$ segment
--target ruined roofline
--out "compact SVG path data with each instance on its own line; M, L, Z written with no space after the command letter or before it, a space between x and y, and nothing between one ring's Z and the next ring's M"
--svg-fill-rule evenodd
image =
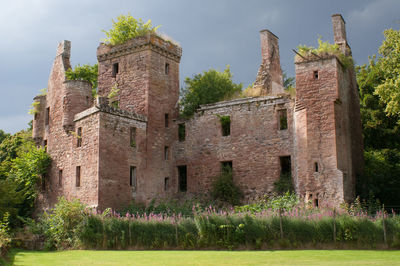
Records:
M108 105L101 104L99 105L97 104L92 107L86 110L75 115L74 119L74 123L85 118L93 114L100 112L106 113L114 115L131 119L143 122L147 122L147 118L145 116L117 108L114 108Z
M343 17L340 13L335 14L331 15L332 19L334 17L340 17L343 22L346 23Z
M295 60L295 64L302 64L314 62L319 61L334 59L336 59L339 64L343 67L345 67L345 66L341 61L339 57L333 54L329 54L327 55L319 55L319 57L315 56L309 56L303 59L297 59Z
M113 46L107 45L101 42L97 50L97 58L99 62L121 56L131 54L135 52L141 51L149 49L164 55L178 62L179 62L182 55L182 48L175 44L169 41L165 40L157 34L151 34L149 33L144 36L140 36L130 40L125 43Z
M221 108L227 107L244 104L249 104L257 102L267 101L270 103L275 104L275 102L280 100L285 101L289 98L282 96L263 96L261 97L250 97L231 100L208 104L205 105L201 105L199 109L196 111L202 111Z

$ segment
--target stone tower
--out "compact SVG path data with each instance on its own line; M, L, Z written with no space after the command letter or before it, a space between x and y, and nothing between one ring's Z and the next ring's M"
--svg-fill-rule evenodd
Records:
M175 192L176 182L176 171L172 158L173 143L178 139L176 124L172 122L178 118L179 81L179 66L182 50L179 46L156 35L149 34L145 36L136 38L120 45L112 46L101 44L96 52L99 64L99 95L106 97L114 87L119 90L116 98L120 109L147 116L146 139L142 146L137 147L144 155L143 169L138 169L137 192L138 199L145 201L165 192Z
M321 201L335 203L352 200L355 194L355 180L362 168L362 143L360 115L357 86L355 81L354 66L345 66L335 54L306 57L300 57L295 61L296 79L296 97L294 113L294 141L295 175L296 192L307 199L312 201L316 204ZM339 45L344 55L351 55L350 48L347 43L345 32L345 23L341 15L332 15L335 43Z

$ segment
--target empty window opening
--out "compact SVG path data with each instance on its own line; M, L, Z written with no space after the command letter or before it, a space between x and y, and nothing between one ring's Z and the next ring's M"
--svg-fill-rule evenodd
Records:
M63 170L61 168L59 171L58 180L58 184L60 188L62 185L63 174Z
M37 120L38 114L36 112L34 115L34 120Z
M291 176L291 157L289 156L283 156L278 158L280 158L280 175L283 176Z
M76 187L80 187L81 185L81 166L76 166Z
M186 192L187 190L187 166L185 165L183 166L178 166L178 173L179 191L182 192Z
M315 172L319 172L319 166L318 162L315 162L314 165L314 170Z
M309 194L308 199L309 202L312 202L313 198L313 194Z
M319 78L319 74L317 70L313 72L314 79L318 79Z
M80 126L77 130L77 147L81 147L82 145L82 129Z
M86 96L86 105L89 105L89 96Z
M282 130L286 130L288 128L287 113L287 109L283 109L278 111L279 115L279 129Z
M169 126L169 114L167 113L165 113L165 128L168 128Z
M182 124L178 124L178 137L180 142L185 141L186 132L185 125L183 122Z
M166 146L164 148L164 159L167 160L169 159L169 148L170 147Z
M136 147L136 129L135 127L131 127L130 130L130 146L132 147Z
M137 185L136 167L134 166L130 166L130 186L132 187L136 187Z
M46 153L47 151L47 140L44 140L43 142L43 146Z
M50 107L48 107L46 108L45 119L45 125L49 125L50 113Z
M169 187L169 179L167 176L164 180L164 191L168 191Z
M230 116L220 116L221 128L222 132L222 136L229 136L231 132L230 128L231 124L231 121Z
M165 63L165 74L168 75L169 73L169 63Z
M221 173L231 173L233 170L233 165L232 161L223 161L225 162L221 162Z
M112 67L112 77L116 77L117 73L118 75L119 69L119 65L118 63L114 63Z
M313 207L318 207L319 205L319 203L318 198L315 198L314 201L313 205L315 206Z

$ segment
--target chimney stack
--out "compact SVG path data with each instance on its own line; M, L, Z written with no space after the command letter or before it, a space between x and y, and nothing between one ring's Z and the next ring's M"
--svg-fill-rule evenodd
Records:
M339 45L345 55L348 52L346 51L348 47L346 33L345 22L341 14L335 14L333 15L332 16L332 22L334 35L334 39L335 43Z
M261 50L262 62L260 66L254 86L255 88L259 88L261 91L261 95L278 95L284 93L282 72L280 64L280 57L279 52L278 37L268 30L260 30L261 46Z

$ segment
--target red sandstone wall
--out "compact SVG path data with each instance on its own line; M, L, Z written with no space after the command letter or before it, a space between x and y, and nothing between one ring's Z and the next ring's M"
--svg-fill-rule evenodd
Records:
M232 104L229 102L206 106L193 118L186 122L186 141L178 142L175 147L176 165L187 165L188 177L188 193L207 192L215 178L220 172L221 168L220 161L233 161L234 180L242 189L248 198L255 198L273 190L273 183L279 179L280 173L280 156L292 156L292 136L293 132L292 101L285 98L262 97L258 98L239 100ZM231 119L231 136L222 136L220 120L217 115L229 115ZM288 115L288 130L278 130L278 113L279 109L287 109Z
M128 205L132 200L137 199L138 194L143 193L143 187L145 186L146 178L145 172L146 166L146 125L144 121L140 121L118 115L101 112L99 126L100 143L99 150L99 207L103 209L107 207L117 208ZM130 166L137 166L137 187L134 188L130 186ZM130 141L130 127L136 127L136 146L131 148Z
M137 191L137 200L142 201L147 201L157 196L163 195L177 190L175 179L175 169L172 158L173 144L177 139L176 126L172 121L178 117L177 105L179 94L179 62L181 54L181 48L154 35L149 35L129 41L125 44L112 47L103 45L98 48L99 72L99 94L106 96L114 84L118 84L120 108L138 113L147 116L146 139L146 149L142 155L146 160L145 167L139 171L143 177L141 185ZM112 77L112 64L119 62L119 71L115 78ZM164 191L164 180L167 176L171 182L169 191ZM169 159L164 159L164 146L169 146ZM168 114L169 120L168 127L165 126L165 114ZM166 64L168 64L168 73L166 73Z
M296 107L295 116L296 140L295 151L297 163L299 167L297 175L297 185L299 194L308 198L311 193L315 199L317 194L320 203L341 203L344 199L344 181L351 172L351 161L348 156L351 148L349 144L348 111L347 107L348 97L348 81L339 62L334 56L326 59L296 63ZM314 78L314 71L318 71L318 78ZM318 163L318 172L315 171L315 163Z

